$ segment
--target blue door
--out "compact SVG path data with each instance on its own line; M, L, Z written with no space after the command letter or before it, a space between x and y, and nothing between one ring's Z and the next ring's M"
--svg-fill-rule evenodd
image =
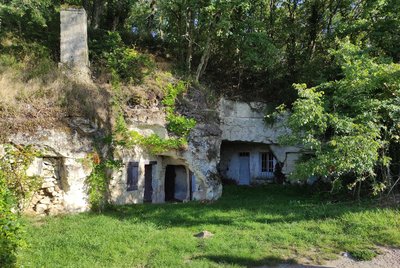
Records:
M239 185L249 185L250 183L250 153L246 152L242 152L240 153L239 154Z

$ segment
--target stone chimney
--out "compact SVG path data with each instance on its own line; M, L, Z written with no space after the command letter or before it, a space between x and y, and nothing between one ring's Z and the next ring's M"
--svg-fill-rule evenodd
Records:
M60 65L81 73L88 73L89 61L87 27L87 16L85 10L82 8L66 8L61 10L60 17L61 22L60 31L61 35L60 46Z

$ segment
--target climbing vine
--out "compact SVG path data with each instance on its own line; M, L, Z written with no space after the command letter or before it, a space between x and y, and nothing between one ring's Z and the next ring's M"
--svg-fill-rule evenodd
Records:
M39 154L30 146L18 146L6 145L4 149L4 155L0 157L0 263L7 267L14 267L16 259L16 252L19 246L26 244L22 238L23 226L20 221L19 216L19 212L17 208L22 209L25 203L34 192L39 188L41 181L38 177L27 176L26 172L33 159Z
M4 172L0 169L0 263L4 265L4 267L12 267L15 265L16 257L16 250L23 242L21 234L23 229L21 224L19 218L18 214L14 213L13 210L17 203L12 193L8 187L6 180L7 177Z
M92 168L92 172L87 179L88 188L89 202L93 211L101 212L105 207L107 203L106 196L108 183L109 181L108 170L121 168L122 163L118 161L108 159L102 161L98 153L96 152L88 155L84 162L84 164Z
M186 85L182 82L180 82L175 85L171 84L167 85L164 98L162 102L165 107L166 112L167 126L168 131L178 136L183 137L187 137L191 129L194 128L196 124L196 120L192 118L188 118L184 116L180 115L175 112L176 107L176 99L181 95L186 92Z
M0 157L0 169L5 180L6 185L13 195L19 202L19 208L22 209L26 201L39 189L41 182L38 176L27 176L27 170L29 166L33 161L35 157L39 156L39 152L35 150L32 146L13 146L9 144L5 146L5 152L4 156Z
M147 149L151 154L156 154L175 149L183 149L187 148L187 138L191 129L197 124L194 118L187 118L175 112L175 105L177 97L186 91L185 83L180 82L175 85L170 84L166 87L164 98L162 102L165 108L167 123L167 130L175 136L167 139L162 138L155 134L152 134L148 136L144 136L138 132L129 130L127 126L122 112L119 112L116 121L113 139L116 143L116 144L130 148L136 145L139 145Z

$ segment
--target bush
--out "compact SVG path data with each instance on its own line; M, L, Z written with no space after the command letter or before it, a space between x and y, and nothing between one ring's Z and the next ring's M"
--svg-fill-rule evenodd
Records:
M155 68L155 64L150 57L137 51L136 49L128 47L124 44L118 32L109 32L106 33L102 32L98 32L94 34L94 38L90 41L90 46L93 51L91 57L93 61L100 65L106 65L108 72L117 77L117 79L123 82L138 84L141 83L144 77L152 73Z
M13 196L19 201L18 205L20 209L24 208L25 203L32 195L35 192L40 188L41 180L38 176L28 176L26 172L29 166L33 162L34 157L38 156L38 152L30 146L24 146L14 147L10 145L5 145L5 156L0 158L0 170L5 184L8 190L12 192Z
M174 134L182 137L186 137L196 124L196 120L192 118L187 118L183 116L172 113L171 113L167 115L167 129Z
M109 177L107 171L111 169L116 169L121 167L121 162L113 160L101 160L99 154L95 152L89 156L89 158L84 160L86 165L92 166L92 173L87 179L89 198L89 202L91 206L92 211L102 212L107 204L106 196Z
M21 38L10 36L2 38L7 42L3 42L8 45L0 45L0 73L8 68L21 71L23 80L27 81L35 78L39 78L45 82L48 80L48 75L52 73L56 68L56 64L52 59L50 50L46 47L36 42L29 42Z
M10 190L8 189L6 181L4 172L0 170L0 262L3 266L1 267L14 267L16 259L16 252L17 248L21 245L23 241L21 235L22 227L19 221L18 215L12 212L12 209L16 207L16 202Z
M153 71L155 67L152 61L149 56L140 53L136 50L132 48L124 48L117 48L113 51L105 54L107 60L107 64L111 71L116 73L122 81L137 84L141 83L144 77L148 75Z
M306 180L310 177L318 177L331 181L333 186L341 186L342 182L346 182L348 190L357 187L357 196L360 196L362 185L368 186L372 194L378 194L386 189L390 191L394 180L388 170L399 164L391 161L396 158L396 152L391 153L393 146L399 143L400 137L400 118L399 99L398 95L400 91L400 64L388 62L387 59L375 58L348 42L342 44L340 49L332 53L342 68L343 76L341 80L326 82L314 87L309 88L304 84L294 85L298 91L299 97L293 104L292 113L289 117L287 123L292 133L281 138L281 142L294 145L302 145L304 153L308 156L297 163L296 170L291 177L296 180L301 179Z
M349 252L352 257L358 261L367 261L372 260L375 256L376 258L377 254L375 251L368 249L353 249L355 250L350 250Z
M166 120L167 118L167 127L168 131L180 137L187 137L190 131L194 128L196 124L196 120L192 118L188 118L184 116L180 115L175 112L176 100L179 96L186 92L186 88L184 82L180 82L175 85L170 84L166 87L165 91L165 95L162 102L165 107L167 115Z

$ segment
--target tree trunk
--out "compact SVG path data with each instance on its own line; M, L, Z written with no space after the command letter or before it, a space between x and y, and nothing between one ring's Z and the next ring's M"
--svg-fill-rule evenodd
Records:
M211 35L208 35L205 47L203 51L202 58L201 56L200 62L197 68L195 79L195 80L197 83L205 70L205 68L207 65L210 53L211 47Z
M91 24L92 28L96 29L99 27L100 23L100 18L102 14L103 10L104 2L104 0L94 0L93 4L93 8Z
M272 41L274 37L274 36L275 18L276 12L276 5L275 0L270 0L270 4L269 23L270 30L269 31L269 35L271 39Z
M296 34L295 27L296 29L295 20L295 14L297 7L297 1L295 0L293 2L293 5L291 1L287 3L287 5L289 13L289 25L290 29L287 47L287 59L289 74L289 78L291 82L295 81L296 79L295 75L296 65Z
M193 48L192 29L193 21L192 12L190 8L189 7L187 11L186 28L186 33L185 35L188 42L186 60L186 69L188 74L192 73L191 72L191 67Z

